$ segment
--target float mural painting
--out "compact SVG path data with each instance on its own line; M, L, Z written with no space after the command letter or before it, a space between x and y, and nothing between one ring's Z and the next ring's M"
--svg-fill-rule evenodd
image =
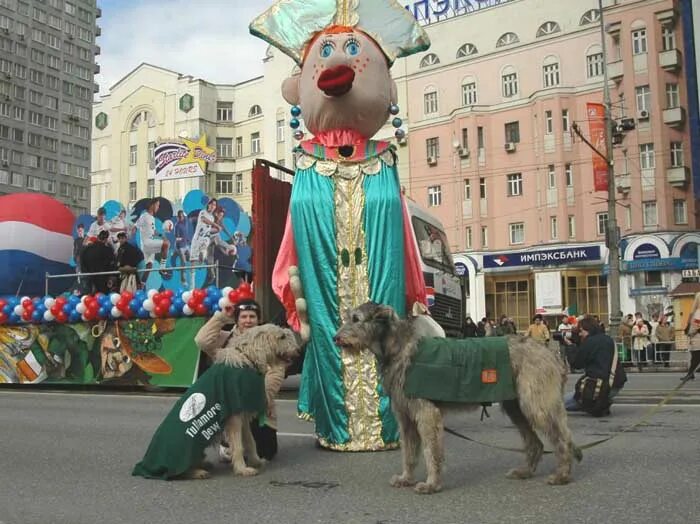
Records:
M199 189L189 192L182 201L172 202L158 197L158 210L150 217L146 217L148 198L129 206L113 201L104 202L99 208L105 212L95 217L88 215L75 216L67 206L47 195L20 193L0 197L0 295L45 295L45 275L72 274L78 272L80 251L103 230L110 232L110 241L116 249L118 232L125 231L130 242L140 248L152 266L145 283L146 289L169 290L203 288L216 283L215 269L189 269L193 266L219 264L219 286L237 285L242 274L252 272L251 251L248 240L252 226L251 219L232 198L217 199L209 197ZM49 295L57 295L75 288L76 277L49 280ZM161 246L163 238L169 240L167 258L155 252L153 246ZM197 253L192 254L192 245L196 235ZM188 269L171 271L167 268L184 266Z

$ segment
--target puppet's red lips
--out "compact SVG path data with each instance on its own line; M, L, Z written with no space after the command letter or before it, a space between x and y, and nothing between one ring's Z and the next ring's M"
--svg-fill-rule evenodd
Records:
M342 96L351 90L355 76L354 70L349 67L344 65L340 65L323 71L320 76L317 85L326 95L336 97Z

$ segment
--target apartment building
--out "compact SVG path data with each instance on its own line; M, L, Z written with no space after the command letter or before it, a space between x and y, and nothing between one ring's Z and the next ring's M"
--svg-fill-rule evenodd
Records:
M0 194L33 191L49 194L67 205L77 214L86 212L90 206L90 159L92 98L98 88L94 83L94 75L100 70L94 59L101 52L94 39L101 34L96 22L102 13L93 0L0 0Z

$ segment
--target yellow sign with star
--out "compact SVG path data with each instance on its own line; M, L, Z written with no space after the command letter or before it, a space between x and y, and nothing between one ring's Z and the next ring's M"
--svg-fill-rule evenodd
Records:
M160 181L194 177L203 177L206 173L207 163L216 161L216 155L215 150L207 145L206 133L198 139L194 140L185 139L179 140L171 140L160 142L156 147L154 152L155 168L155 180Z

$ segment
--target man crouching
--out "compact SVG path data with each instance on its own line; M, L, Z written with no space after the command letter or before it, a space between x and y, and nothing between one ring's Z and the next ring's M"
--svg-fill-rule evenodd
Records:
M216 354L215 364L204 373L176 403L156 431L143 459L134 468L132 475L167 480L179 478L209 479L210 473L202 466L206 447L217 443L223 432L231 447L233 474L244 476L256 475L263 462L258 455L250 427L250 420L266 412L265 374L268 370L289 365L300 353L293 331L270 325L264 325L249 329Z

